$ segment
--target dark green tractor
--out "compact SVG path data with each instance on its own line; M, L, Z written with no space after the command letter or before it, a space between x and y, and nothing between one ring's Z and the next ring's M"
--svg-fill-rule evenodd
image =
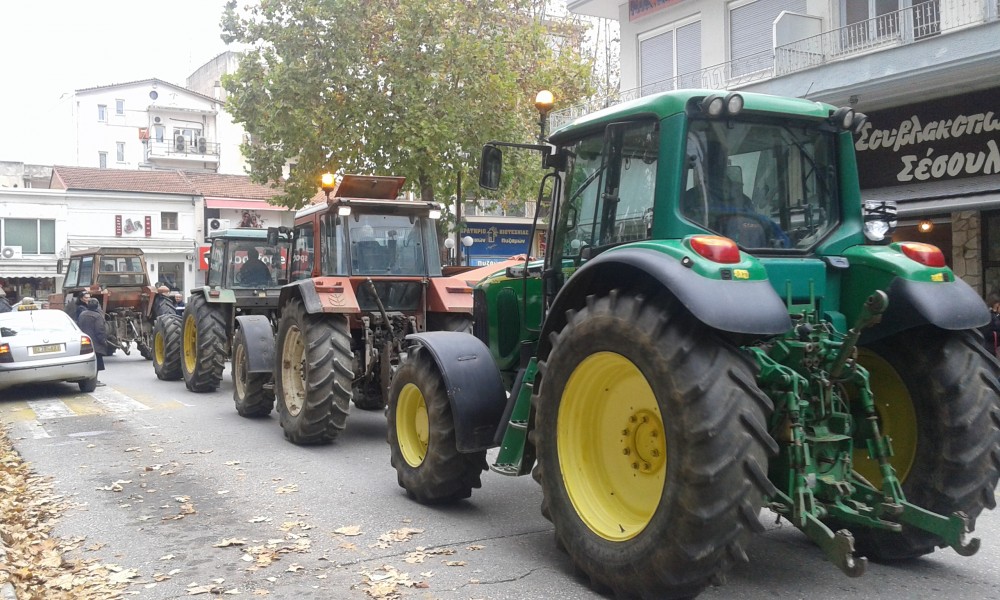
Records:
M154 367L159 378L166 380L183 379L188 389L195 392L214 391L219 387L226 361L232 352L234 391L238 407L242 403L273 403L273 390L258 385L257 378L245 372L246 362L242 347L232 347L238 315L262 315L274 320L279 300L279 280L284 279L291 241L289 233L282 233L276 245L268 243L266 229L230 229L213 235L208 256L208 268L205 286L192 289L182 316L165 316L157 319L154 340Z
M976 328L988 322L986 305L970 286L954 276L938 247L922 243L890 241L896 207L887 203L863 203L860 195L852 134L864 116L818 102L753 94L685 90L642 98L579 119L536 145L492 143L484 147L480 184L495 189L502 177L500 146L538 149L547 171L538 196L551 198L545 260L507 269L481 282L474 291L475 335L438 332L410 336L418 345L394 379L390 395L388 441L400 485L419 503L441 503L469 497L487 466L486 451L500 446L492 471L511 476L532 474L542 487L542 512L554 525L557 542L595 585L623 596L674 598L694 596L746 555L750 534L761 529L757 513L765 506L803 531L850 577L863 574L867 560L912 559L946 546L968 556L980 546L969 534L981 510L994 507L1000 455L1000 364L985 351Z

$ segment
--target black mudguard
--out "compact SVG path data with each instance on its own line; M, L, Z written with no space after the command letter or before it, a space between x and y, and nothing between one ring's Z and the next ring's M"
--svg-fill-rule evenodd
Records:
M716 280L700 276L672 257L657 251L640 248L629 248L601 254L578 269L559 292L550 311L540 338L540 355L544 356L547 351L549 333L559 331L565 324L565 311L582 305L587 295L606 292L619 287L640 288L638 278L646 278L669 290L696 319L717 330L739 334L766 336L784 333L791 328L791 320L785 305L768 280L750 281Z
M246 349L247 366L246 373L273 373L275 361L275 336L269 319L262 315L243 315L236 318L238 325L236 335L241 336Z
M864 331L861 338L862 345L914 327L930 324L945 330L964 330L982 327L990 321L989 311L979 294L963 280L959 279L949 282L922 282L896 277L886 291L889 301L880 323Z
M418 351L428 351L433 358L442 376L453 414L457 449L461 452L476 452L495 447L494 434L503 415L507 398L506 392L499 372L487 346L471 334L456 332L427 332L408 335L407 339L422 346Z
M290 297L297 296L302 300L306 313L315 314L323 311L323 307L318 294L315 288L315 282L311 279L304 279L281 287L279 306L284 306Z

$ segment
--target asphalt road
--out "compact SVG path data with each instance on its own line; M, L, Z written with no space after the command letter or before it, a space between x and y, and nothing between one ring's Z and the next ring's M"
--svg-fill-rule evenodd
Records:
M181 382L157 381L150 362L120 355L107 358L106 387L81 395L74 384L57 384L0 390L0 419L9 425L17 450L74 503L54 532L61 537L85 536L83 556L137 571L128 590L143 599L189 597L192 591L238 592L238 596L307 599L387 597L394 582L400 598L493 599L599 598L554 544L551 525L539 514L540 489L529 477L514 479L488 472L470 501L432 509L407 500L389 463L383 414L353 409L345 432L332 446L300 448L285 441L276 418L243 419L234 412L228 364L221 390L208 394L190 394ZM866 576L851 580L830 565L800 532L762 512L767 528L749 547L750 562L735 569L724 585L709 589L698 598L775 599L1000 598L1000 522L993 512L981 517L976 527L984 548L970 559L943 549L924 559L893 565L870 564Z

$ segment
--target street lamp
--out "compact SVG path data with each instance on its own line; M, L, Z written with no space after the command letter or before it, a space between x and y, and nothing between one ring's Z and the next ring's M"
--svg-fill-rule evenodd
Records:
M554 106L554 97L552 92L548 90L541 90L536 95L534 104L539 113L540 141L544 142L546 137L547 121L547 116Z

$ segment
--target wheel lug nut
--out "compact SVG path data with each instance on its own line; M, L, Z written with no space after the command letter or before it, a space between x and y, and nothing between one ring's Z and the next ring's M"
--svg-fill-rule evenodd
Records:
M650 470L651 466L649 463L643 463L643 469L646 470Z
M632 468L636 470L638 470L639 466L638 463L634 462L633 464L632 462Z
M654 449L651 451L651 455L654 457L659 457L660 455L660 453L658 449Z
M622 435L626 436L629 435L629 431L628 429L624 429L623 431L622 429Z
M630 417L630 422L635 423L638 421L637 417L633 415L633 416Z
M628 448L624 448L623 450L623 454L627 456L630 455L630 449Z

